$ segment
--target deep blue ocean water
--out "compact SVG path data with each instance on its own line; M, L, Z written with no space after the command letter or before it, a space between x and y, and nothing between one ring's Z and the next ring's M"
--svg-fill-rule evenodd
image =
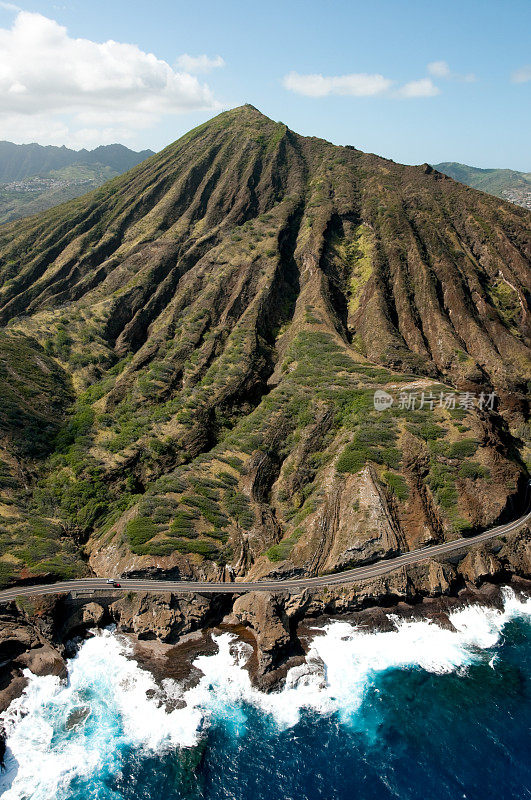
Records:
M422 800L482 799L513 800L531 797L531 604L514 604L505 615L486 609L466 609L457 620L458 632L445 631L423 622L397 626L397 634L359 632L344 623L333 624L319 642L319 667L308 677L296 677L285 691L271 700L252 690L227 636L220 644L220 656L198 659L205 674L202 684L185 697L189 705L170 714L144 697L152 679L123 655L125 645L112 633L87 642L71 665L69 687L60 687L55 679L33 678L30 692L8 716L10 755L2 786L6 800L89 800L153 800L191 798L254 800L338 798Z

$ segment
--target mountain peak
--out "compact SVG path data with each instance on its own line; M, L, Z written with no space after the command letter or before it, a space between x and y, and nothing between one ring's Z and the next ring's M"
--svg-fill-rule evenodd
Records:
M201 125L198 129L204 129L210 126L215 126L221 122L231 121L236 124L249 123L256 124L277 125L274 121L251 104L247 103L242 105L225 110Z
M249 113L258 115L266 119L270 119L265 115L257 108L253 105L249 103L246 103L228 110L228 113L238 114L243 113Z
M4 477L4 486L21 485L4 520L14 560L5 569L20 571L26 553L43 554L38 513L61 544L66 530L83 544L97 575L116 562L124 570L215 577L226 563L232 575L265 577L282 558L290 571L327 572L493 524L516 502L526 482L523 461L518 459L529 358L526 284L529 267L529 212L440 177L432 168L408 167L287 130L248 104L219 115L101 189L44 214L0 227L0 317L8 341L0 342L10 366L0 371L4 413L0 413L0 444L8 450L3 469L23 463ZM69 390L78 392L74 415L61 432L45 436L53 409L44 396L32 407L36 388L25 383L28 374L45 393L51 362L61 367L53 381L64 386L61 414L70 406ZM504 417L477 412L477 399L496 390ZM33 462L48 448L58 447L60 456L36 470ZM384 412L373 407L377 389L395 400ZM39 476L33 497L19 476ZM412 408L403 408L398 398L411 396ZM23 531L31 545L18 546ZM449 394L447 407L437 400Z
M240 106L236 107L235 106L232 110L236 112L245 110L257 112L259 114L264 115L255 106L249 103L246 103Z

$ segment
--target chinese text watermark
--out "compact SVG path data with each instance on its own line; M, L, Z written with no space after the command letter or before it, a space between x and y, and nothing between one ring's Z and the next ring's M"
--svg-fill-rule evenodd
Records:
M393 406L401 410L428 410L432 411L438 408L450 410L459 409L469 411L475 408L482 410L495 410L497 398L495 392L484 393L461 392L444 392L434 393L430 391L422 391L398 392L398 398L382 390L377 390L374 394L374 409L381 411Z

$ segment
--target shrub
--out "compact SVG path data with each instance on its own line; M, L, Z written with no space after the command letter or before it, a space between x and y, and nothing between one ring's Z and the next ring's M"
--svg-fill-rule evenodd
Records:
M89 436L91 431L95 416L93 409L88 406L82 406L74 415L65 426L57 435L56 444L57 451L64 453L75 443L89 444Z
M300 538L303 532L302 529L298 528L288 538L269 548L265 553L269 560L274 563L288 559L290 556L294 546Z
M448 457L451 458L462 459L470 457L477 451L478 443L472 439L463 439L463 440L452 443L448 449Z
M13 565L0 561L0 586L3 587L8 585L12 581L14 577L13 570Z
M207 521L215 527L219 528L223 528L227 526L229 521L227 517L222 513L215 509L208 510L204 510L202 515Z
M454 530L459 533L465 533L469 531L472 531L472 527L471 523L467 520L463 518L456 515L452 521L452 525Z
M165 492L182 493L188 488L187 484L183 478L175 475L170 475L159 478L155 485L156 489L161 492Z
M471 461L465 461L460 467L459 472L459 476L463 478L478 479L480 478L487 479L490 475L489 471L478 462L469 460Z
M410 431L426 441L435 440L444 436L446 432L446 430L438 424L431 421L427 421L419 425L412 425L407 427Z
M228 535L226 531L214 528L214 529L207 531L205 534L211 538L219 540L224 543L228 540Z
M400 500L405 501L409 496L409 489L403 476L392 472L383 472L383 478L395 496Z
M235 486L238 482L237 478L230 473L223 470L219 475L220 482L226 486Z
M160 556L166 556L170 555L175 552L177 548L175 542L169 540L161 542L155 542L142 548L143 552L151 555Z
M214 543L203 540L199 540L195 541L189 542L182 541L178 542L176 549L184 553L195 553L212 560L220 556L220 552Z
M343 473L356 473L362 469L366 462L366 452L358 449L354 449L352 446L348 446L343 452L339 458L336 464L337 471Z
M228 513L239 525L245 529L249 529L254 525L255 519L249 500L244 494L230 489L225 496L225 505Z
M457 503L458 497L456 489L454 485L447 484L436 491L437 499L440 504L443 508L448 509L453 508Z
M277 562L285 560L290 556L293 545L287 540L271 547L266 551L266 555L271 562Z
M387 466L394 469L399 469L401 461L401 452L398 448L392 447L384 448L379 452L379 458L373 458L378 463L383 463Z
M144 545L157 534L158 528L152 520L146 517L139 516L128 522L125 531L127 537L133 552L138 552L140 548Z
M197 535L192 521L193 515L187 512L181 511L176 514L174 519L170 526L170 532L179 536L186 536L192 538Z
M199 509L201 512L209 510L216 501L212 501L201 495L182 495L182 502L187 506Z

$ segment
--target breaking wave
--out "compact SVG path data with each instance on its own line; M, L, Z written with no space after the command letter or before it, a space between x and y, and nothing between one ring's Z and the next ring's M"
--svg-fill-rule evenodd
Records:
M250 708L270 718L273 734L297 726L302 714L337 715L340 724L351 727L366 726L358 717L368 692L383 673L404 670L417 670L439 675L457 673L466 676L469 666L482 662L496 669L496 647L501 643L504 627L515 617L531 617L531 600L518 599L511 590L505 589L503 610L471 605L449 613L453 629L441 627L428 620L403 620L391 617L395 630L374 633L337 620L317 631L305 664L289 670L283 690L266 695L252 687L245 665L251 649L227 632L216 636L217 654L197 657L194 664L203 674L196 686L186 689L167 679L160 688L150 673L140 668L132 658L128 640L111 630L102 631L82 644L76 656L69 661L67 684L54 677L36 677L27 671L28 687L0 718L6 729L8 748L5 773L0 777L0 792L6 800L45 800L77 797L72 787L84 785L84 797L122 798L108 787L123 768L124 754L133 749L147 757L198 746L208 730L222 724L235 737L243 735Z

